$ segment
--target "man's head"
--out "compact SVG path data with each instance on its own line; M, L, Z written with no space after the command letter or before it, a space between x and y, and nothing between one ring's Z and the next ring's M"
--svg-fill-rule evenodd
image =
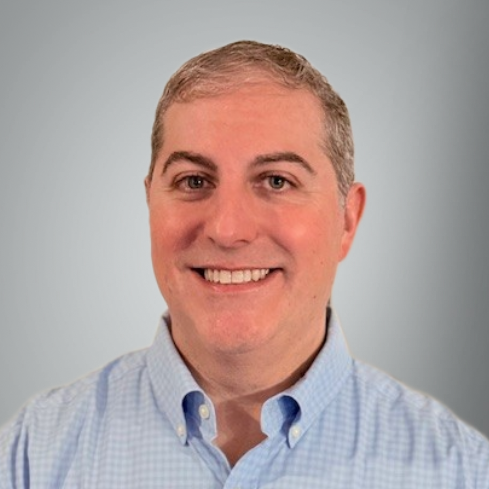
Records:
M340 196L344 199L354 179L354 147L351 126L347 107L341 98L332 88L327 79L302 56L280 46L264 44L253 41L239 41L200 55L193 58L183 65L169 80L157 107L152 136L152 158L148 176L151 181L155 164L164 140L164 115L173 102L187 102L205 97L210 97L231 92L244 85L268 80L290 89L306 89L316 96L323 112L324 120L324 150L332 162L338 181Z
M326 312L338 263L348 254L364 206L365 194L363 186L352 182L352 143L346 107L325 82L302 58L286 50L249 43L238 43L222 50L239 51L216 65L215 54L210 54L211 62L191 61L171 80L159 105L153 138L153 159L151 173L145 180L150 219L153 267L160 290L168 305L172 321L172 337L184 356L196 363L228 355L256 353L267 356L279 355L286 368L295 367L313 354L324 339ZM255 67L256 63L286 65L297 77L309 80L309 85L293 83L283 75ZM325 123L334 119L310 87L322 86L337 121ZM340 172L332 161L340 148L348 148L341 161L348 161L347 172ZM345 134L347 142L340 143L339 134ZM346 176L343 184L339 183L338 173ZM325 140L336 149L325 150ZM332 136L325 139L325 125ZM268 58L256 54L268 50ZM249 64L238 64L246 57ZM283 64L280 52L288 59ZM322 81L316 83L311 73Z

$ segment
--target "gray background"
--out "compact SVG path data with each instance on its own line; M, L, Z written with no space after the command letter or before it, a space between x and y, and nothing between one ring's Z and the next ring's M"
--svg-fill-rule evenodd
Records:
M0 10L0 294L0 423L4 422L34 393L73 380L127 351L151 344L163 305L152 274L143 181L150 160L149 139L154 109L167 78L190 56L238 39L251 39L283 44L303 54L327 76L350 106L357 146L357 176L368 188L368 207L351 255L340 267L334 297L352 352L415 388L430 393L484 433L489 434L489 295L488 207L489 161L489 2L461 0L358 1L203 2L3 1Z

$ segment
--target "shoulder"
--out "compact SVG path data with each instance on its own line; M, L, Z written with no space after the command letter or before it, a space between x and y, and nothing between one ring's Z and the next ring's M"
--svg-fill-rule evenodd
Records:
M423 393L410 388L381 371L375 368L358 361L354 361L352 380L357 405L362 406L361 410L367 426L366 430L378 446L383 446L392 458L408 460L423 467L444 467L458 473L459 478L463 476L468 487L489 487L489 441L483 435L461 420L443 404Z
M56 388L36 396L6 425L0 431L0 489L14 487L25 487L19 484L28 476L32 460L41 467L56 464L62 465L69 454L81 440L89 440L112 404L117 403L137 390L146 369L146 349L124 355L101 368L67 386Z
M376 406L380 413L403 414L420 420L433 423L441 427L445 427L450 430L460 430L471 435L483 437L459 419L445 406L435 399L422 392L413 389L374 367L355 360L353 364L353 376L358 388L368 400Z
M54 419L59 423L63 418L69 418L74 412L79 413L94 403L101 413L109 397L116 394L121 386L125 384L131 385L138 376L138 373L146 368L146 349L128 353L114 360L103 367L68 385L52 389L35 397L25 408L26 418L30 421L36 421Z

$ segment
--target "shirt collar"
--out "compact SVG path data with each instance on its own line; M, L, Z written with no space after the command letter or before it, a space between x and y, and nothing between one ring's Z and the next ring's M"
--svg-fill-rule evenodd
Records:
M327 332L325 344L311 366L303 377L289 389L269 399L264 405L262 412L262 431L270 437L281 431L287 436L290 447L294 446L318 416L337 395L345 380L351 372L352 363L338 318L333 310L328 307ZM202 431L202 435L209 439L215 438L216 432L216 425L214 409L212 403L195 381L179 354L172 340L169 328L170 321L168 316L163 316L154 343L148 352L148 369L155 392L159 409L165 413L182 443L186 443L189 430Z
M294 446L310 427L320 413L324 411L338 394L347 378L351 374L353 362L348 350L338 318L334 310L328 307L327 318L327 331L325 343L311 366L303 377L290 388L266 402L262 413L266 416L268 410L273 411L277 408L271 407L284 397L292 399L296 405L294 418L294 403L290 401L286 404L290 406L289 417L290 422L279 428L285 431L290 446ZM271 429L276 431L278 427L272 420ZM262 416L262 426L266 425L267 419Z
M183 444L187 442L189 425L186 412L195 408L200 400L210 406L210 401L194 379L182 359L175 346L171 337L170 328L171 322L167 313L161 319L155 340L148 352L148 370L155 393L156 401L160 410L166 414L175 432Z

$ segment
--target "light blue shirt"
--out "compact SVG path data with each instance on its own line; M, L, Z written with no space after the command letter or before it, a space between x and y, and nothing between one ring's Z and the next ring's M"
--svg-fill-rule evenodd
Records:
M330 317L326 343L306 375L290 389L268 400L263 406L261 424L267 439L245 454L232 469L221 451L212 444L216 431L215 412L211 401L195 382L173 345L166 323L162 321L154 344L148 349L128 354L72 385L52 391L35 399L0 433L0 488L154 489L210 489L214 488L245 489L359 488L368 489L489 488L489 441L454 417L445 407L425 396L409 390L383 373L352 359L349 354L338 322L333 312Z

